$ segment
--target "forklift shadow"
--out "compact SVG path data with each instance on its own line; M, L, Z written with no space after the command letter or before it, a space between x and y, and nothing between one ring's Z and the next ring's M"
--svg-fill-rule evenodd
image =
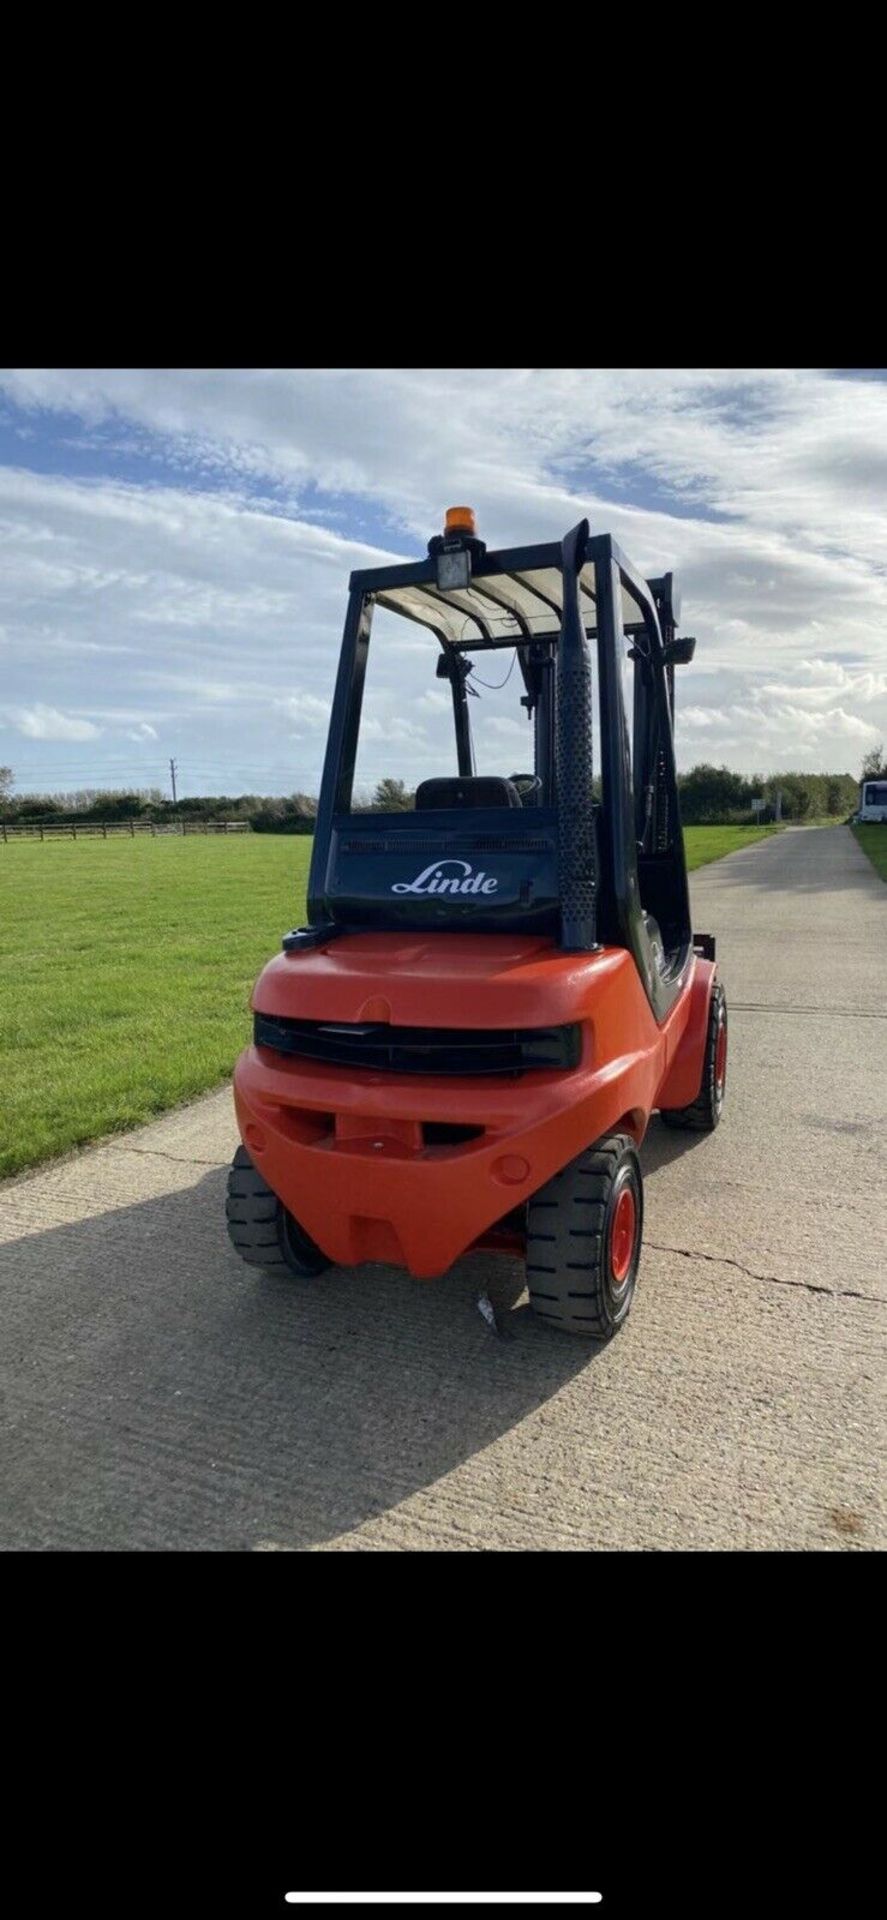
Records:
M595 1361L611 1349L565 1335L541 1322L528 1306L522 1262L502 1255L467 1254L445 1275L429 1283L379 1264L330 1270L309 1283L246 1268L228 1244L224 1221L227 1169L220 1166L184 1189L26 1236L1 1248L3 1262L13 1274L5 1349L11 1401L19 1384L30 1438L15 1473L20 1491L13 1533L2 1529L2 1545L195 1550L298 1548L331 1540L395 1509L496 1442L587 1369L587 1391L595 1392ZM654 1117L641 1153L646 1178L698 1143L700 1135L668 1130ZM478 1307L481 1296L497 1322L495 1331Z
M661 1169L671 1164L693 1148L698 1148L707 1137L703 1132L692 1129L672 1128L664 1124L657 1113L652 1116L640 1152L641 1167L645 1180Z
M215 1169L185 1189L26 1236L2 1248L4 1265L13 1273L5 1364L29 1437L17 1460L15 1518L1 1529L3 1545L154 1550L244 1550L305 1547L341 1536L418 1495L535 1412L585 1368L593 1392L596 1346L546 1328L523 1303L523 1266L502 1256L468 1255L438 1281L421 1282L383 1265L331 1270L308 1283L246 1269L228 1244L224 1222L226 1168ZM484 1289L506 1336L497 1335L477 1308ZM397 1523L388 1522L383 1541L397 1545Z

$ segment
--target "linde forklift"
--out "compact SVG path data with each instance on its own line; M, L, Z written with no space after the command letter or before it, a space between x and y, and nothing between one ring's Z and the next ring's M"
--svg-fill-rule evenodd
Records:
M392 1263L419 1277L441 1276L468 1249L522 1257L532 1308L554 1328L604 1341L625 1321L635 1289L642 1246L643 1192L638 1150L654 1109L668 1125L708 1132L719 1123L726 1085L727 1011L711 935L693 936L673 747L674 667L692 659L695 640L677 637L680 602L673 574L644 579L611 537L580 523L560 541L488 552L469 508L452 508L423 560L352 573L309 876L306 926L288 933L253 989L254 1037L236 1064L234 1095L241 1140L228 1180L227 1218L230 1241L249 1265L310 1280L332 1264ZM452 699L454 767L421 781L408 812L356 812L352 795L374 609L420 624ZM475 771L468 698L476 662L492 652L516 655L533 736L532 769L509 777ZM595 785L592 752L594 702L599 712L600 782Z

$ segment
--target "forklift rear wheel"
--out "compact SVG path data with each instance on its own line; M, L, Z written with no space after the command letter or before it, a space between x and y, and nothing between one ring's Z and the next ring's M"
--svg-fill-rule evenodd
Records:
M641 1247L643 1220L643 1189L637 1151L630 1136L619 1134L603 1138L560 1172L528 1204L527 1233L527 1280L531 1306L539 1316L568 1332L602 1341L610 1338L627 1317L634 1291Z
M661 1110L660 1117L666 1125L674 1128L701 1131L712 1131L718 1124L723 1109L727 1059L727 1006L723 986L717 981L712 992L701 1088L695 1102L683 1109Z
M228 1234L235 1249L246 1263L273 1272L288 1270L302 1278L314 1277L326 1269L331 1263L304 1232L259 1174L244 1147L240 1146L236 1152L228 1175L226 1209Z

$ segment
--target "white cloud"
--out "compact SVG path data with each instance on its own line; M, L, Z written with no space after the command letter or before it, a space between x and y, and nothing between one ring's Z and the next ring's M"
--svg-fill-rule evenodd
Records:
M306 692L299 692L275 701L275 706L287 713L294 723L293 734L297 736L306 731L313 732L320 728L326 730L328 724L330 711L330 702Z
M390 741L422 743L427 737L423 727L417 726L402 715L388 714L382 719L367 711L361 730L365 740L373 743Z
M695 664L679 674L678 753L684 765L704 749L739 766L764 771L793 762L854 769L867 742L887 735L887 383L830 377L820 370L14 371L0 378L8 396L42 433L60 408L80 415L86 444L112 441L155 462L154 484L71 480L0 469L5 697L21 711L48 710L80 727L126 709L128 734L151 725L179 760L184 792L217 779L253 788L317 787L350 569L422 552L450 500L470 499L490 545L556 537L587 511L594 530L608 528L646 572L674 566L682 580L686 628L699 639ZM390 773L416 780L452 747L433 723L449 725L449 693L434 685L434 646L417 629L376 616L365 735L368 780ZM102 766L143 774L153 739L144 731L139 745L113 721L104 729L100 753L83 757L83 777ZM471 708L491 751L502 719L522 727L517 674L495 714L489 697ZM28 734L49 744L93 740L95 733ZM344 536L342 527L374 529L366 538Z
M29 739L51 741L83 741L97 739L102 730L89 720L64 713L54 708L39 703L31 708L6 708L7 723Z
M826 709L839 692L859 703L869 704L882 699L887 692L887 672L849 672L835 662L803 662L800 671L808 675L814 684L786 684L763 682L761 689L762 696L775 699L785 698L809 707Z
M815 755L817 768L829 772L852 770L846 766L879 737L879 729L837 704L819 712L799 703L793 688L748 689L747 698L716 706L679 708L677 724L685 766L702 759L739 765L751 772L786 771L795 764L812 765L811 755Z

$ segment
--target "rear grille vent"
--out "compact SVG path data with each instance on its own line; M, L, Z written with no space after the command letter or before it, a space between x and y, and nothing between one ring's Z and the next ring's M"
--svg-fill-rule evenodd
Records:
M507 851L528 852L554 852L554 837L526 835L512 837L485 835L474 835L466 843L469 850L477 852Z
M581 1032L578 1025L532 1029L464 1030L416 1027L394 1027L384 1023L355 1024L303 1021L256 1013L254 1017L254 1043L280 1053L349 1068L444 1075L519 1074L529 1070L569 1069L578 1065L581 1053Z
M466 1143L474 1139L483 1137L484 1131L482 1127L464 1124L424 1122L422 1126L423 1143L427 1146L448 1146Z
M554 852L554 837L528 834L503 836L484 834L454 834L444 837L439 836L432 838L409 834L384 838L364 838L344 839L341 843L341 852L351 855L397 853L404 856L418 854L436 854L440 856L464 852Z

